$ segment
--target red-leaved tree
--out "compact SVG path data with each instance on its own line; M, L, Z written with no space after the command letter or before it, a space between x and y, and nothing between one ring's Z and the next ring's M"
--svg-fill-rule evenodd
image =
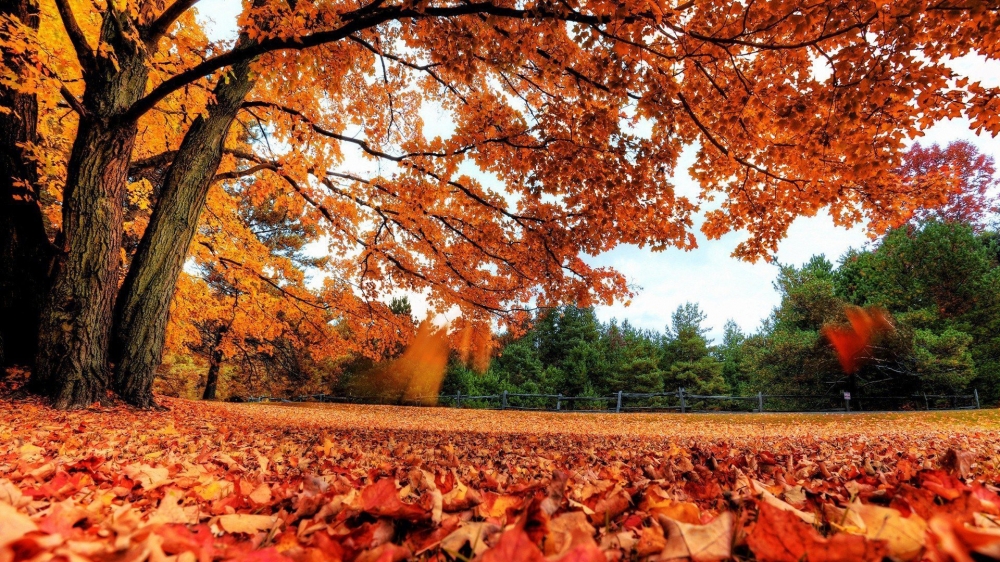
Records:
M947 194L939 206L920 207L914 211L912 221L919 222L934 218L947 222L961 222L971 224L978 232L986 227L990 217L1000 206L997 196L1000 180L996 175L995 162L992 157L979 151L975 144L961 140L952 142L943 147L936 144L924 147L918 143L913 145L906 154L899 173L914 190L923 190L933 183L951 184L947 190L933 190Z

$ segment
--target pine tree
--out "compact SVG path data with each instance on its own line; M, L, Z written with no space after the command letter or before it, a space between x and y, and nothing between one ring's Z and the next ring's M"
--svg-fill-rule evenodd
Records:
M727 393L728 386L722 375L722 363L711 355L710 341L705 337L711 328L703 328L702 324L707 317L696 303L688 302L678 307L672 316L672 323L667 332L663 347L664 352L662 364L666 374L665 382L668 389L683 387L689 393L706 395Z

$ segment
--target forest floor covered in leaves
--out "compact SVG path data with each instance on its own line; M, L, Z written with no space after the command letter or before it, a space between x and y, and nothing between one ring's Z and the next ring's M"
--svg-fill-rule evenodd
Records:
M409 559L501 561L708 560L976 560L1000 556L1000 412L995 410L932 413L715 415L550 413L371 406L231 404L162 399L169 412L144 412L121 407L69 412L54 411L31 399L0 402L0 560L210 561L220 559L390 561Z

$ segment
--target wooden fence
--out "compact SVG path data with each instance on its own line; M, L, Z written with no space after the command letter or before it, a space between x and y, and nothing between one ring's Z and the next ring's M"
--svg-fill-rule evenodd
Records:
M620 391L608 396L569 396L561 394L534 394L505 392L488 395L468 395L459 393L451 395L438 395L436 403L440 406L513 410L596 412L789 412L834 412L979 409L980 405L978 390L969 395L936 395L886 396L838 394L822 395L777 395L760 393L748 396L714 395L701 395L689 393L682 387L676 391L656 393L636 393ZM358 397L315 394L284 398L259 396L243 399L248 402L310 402L373 403ZM424 405L428 400L418 399L407 403L411 405Z

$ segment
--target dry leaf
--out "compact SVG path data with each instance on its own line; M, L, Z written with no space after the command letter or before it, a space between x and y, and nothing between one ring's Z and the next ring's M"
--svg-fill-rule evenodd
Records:
M660 557L661 559L682 558L688 557L694 562L715 562L730 558L732 548L734 529L734 518L732 513L727 511L718 516L710 522L703 525L699 524L690 524L674 520L662 515L658 518L666 535L666 543Z
M253 534L258 532L270 530L275 525L275 517L268 515L232 514L218 516L218 524L221 529L228 533L240 533Z

